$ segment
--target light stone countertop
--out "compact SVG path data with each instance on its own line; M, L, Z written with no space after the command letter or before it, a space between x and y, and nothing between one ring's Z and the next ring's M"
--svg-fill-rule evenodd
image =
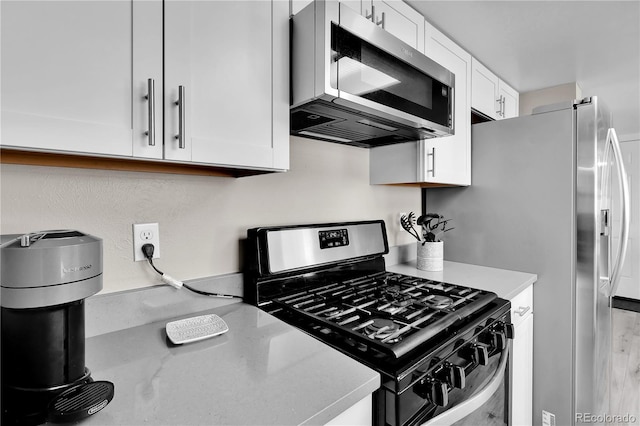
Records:
M109 380L115 383L115 399L99 413L83 421L83 425L289 425L326 423L380 387L379 374L300 331L251 305L230 300L199 297L163 286L132 291L94 296L87 300L86 364L95 380ZM535 282L538 275L474 265L445 261L443 272L418 271L415 260L406 260L415 250L387 257L388 271L493 291L500 297L510 299ZM181 346L168 344L164 329L167 321L210 312L220 315L229 324L229 332L210 339ZM195 280L191 283L207 290L232 293L242 287L241 273Z
M500 269L488 267L448 261L444 261L444 267L442 271L434 272L423 271L416 269L416 260L411 260L405 263L388 266L385 268L389 271L439 281L495 292L498 297L509 300L537 281L537 275L529 273Z
M319 341L251 305L243 303L235 303L206 311L191 314L217 313L229 326L228 333L198 342L179 346L169 344L164 331L166 320L90 337L86 342L86 364L95 380L109 380L115 384L115 396L112 402L100 412L83 421L82 425L279 425L324 424L379 388L380 384L379 374Z

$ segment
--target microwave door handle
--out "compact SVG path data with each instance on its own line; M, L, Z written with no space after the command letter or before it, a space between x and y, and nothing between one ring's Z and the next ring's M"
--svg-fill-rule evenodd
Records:
M495 373L488 384L481 390L476 393L470 398L459 404L454 406L435 417L422 424L424 426L449 425L462 419L475 411L490 399L503 382L507 361L509 357L509 349L511 345L508 343L502 351L498 367Z
M606 143L611 145L617 165L617 170L619 190L621 198L620 202L621 208L621 232L618 252L618 256L614 264L610 280L610 297L614 297L619 284L621 271L623 265L627 254L629 229L630 225L630 199L627 176L620 146L615 129L609 128L607 135L607 139Z

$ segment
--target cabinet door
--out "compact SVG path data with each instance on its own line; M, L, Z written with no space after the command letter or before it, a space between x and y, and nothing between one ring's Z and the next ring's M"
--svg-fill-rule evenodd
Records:
M472 60L472 87L471 106L479 112L491 118L496 119L500 118L499 114L500 108L498 101L499 95L499 78L487 68L474 58Z
M500 80L499 91L499 99L501 99L504 104L502 107L502 118L511 118L519 116L519 93L509 86L504 81Z
M133 85L132 89L133 97L132 101L133 113L133 157L139 157L157 159L163 159L163 127L162 118L163 96L163 5L161 0L132 1L133 21ZM149 80L151 80L153 92L149 98ZM149 134L150 125L153 126L153 133ZM152 99L154 103L151 109L149 103Z
M532 379L533 357L533 315L529 314L515 329L515 338L513 342L513 374L512 383L513 389L512 393L513 397L512 402L512 424L515 426L524 426L532 424Z
M288 166L288 3L280 1L165 1L165 158L234 167L282 169ZM176 102L182 85L184 99L182 115ZM184 138L182 145L179 138L181 121Z
M381 26L387 31L399 39L421 52L424 52L424 17L404 2L399 0L373 0L372 4L375 8L375 23Z
M512 424L518 426L531 425L532 423L533 353L533 285L529 287L511 299L511 321L514 325L515 329L512 351L512 405Z
M427 22L425 24L425 51L428 56L455 74L454 105L454 124L455 134L447 137L430 139L419 142L423 146L420 150L423 163L421 170L423 182L462 185L471 185L470 109L471 93L471 55L464 50Z
M406 3L401 0L346 0L339 2L355 10L360 14L392 34L399 39L423 53L424 51L424 17L412 8Z
M145 110L146 84L132 80L132 74L153 77L161 85L161 66L150 62L134 67L133 58L134 52L143 51L145 55L152 55L153 33L139 40L134 37L135 12L132 1L93 1L89 2L37 1L2 1L2 145L21 148L123 156L133 156L133 143L146 138L147 120L141 121L135 109ZM160 143L147 152L143 150L138 154L153 157L161 156L162 147ZM156 7L161 14L161 3L145 5L146 11ZM161 47L161 35L157 40L157 48ZM160 22L154 22L161 32Z

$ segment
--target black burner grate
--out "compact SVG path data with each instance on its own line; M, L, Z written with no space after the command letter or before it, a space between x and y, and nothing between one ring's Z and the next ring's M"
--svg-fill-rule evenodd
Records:
M455 285L386 272L382 272L347 281L330 283L277 298L273 301L282 308L312 319L335 331L356 339L381 351L399 357L425 342L481 309L497 297L493 293Z

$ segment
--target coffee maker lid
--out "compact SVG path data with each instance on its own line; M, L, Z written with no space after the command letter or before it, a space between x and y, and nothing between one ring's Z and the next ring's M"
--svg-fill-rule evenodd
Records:
M0 303L3 307L18 308L29 308L49 306L83 299L96 293L102 289L102 239L74 230L52 230L20 235L2 236L2 244L0 248L0 288L1 294Z

